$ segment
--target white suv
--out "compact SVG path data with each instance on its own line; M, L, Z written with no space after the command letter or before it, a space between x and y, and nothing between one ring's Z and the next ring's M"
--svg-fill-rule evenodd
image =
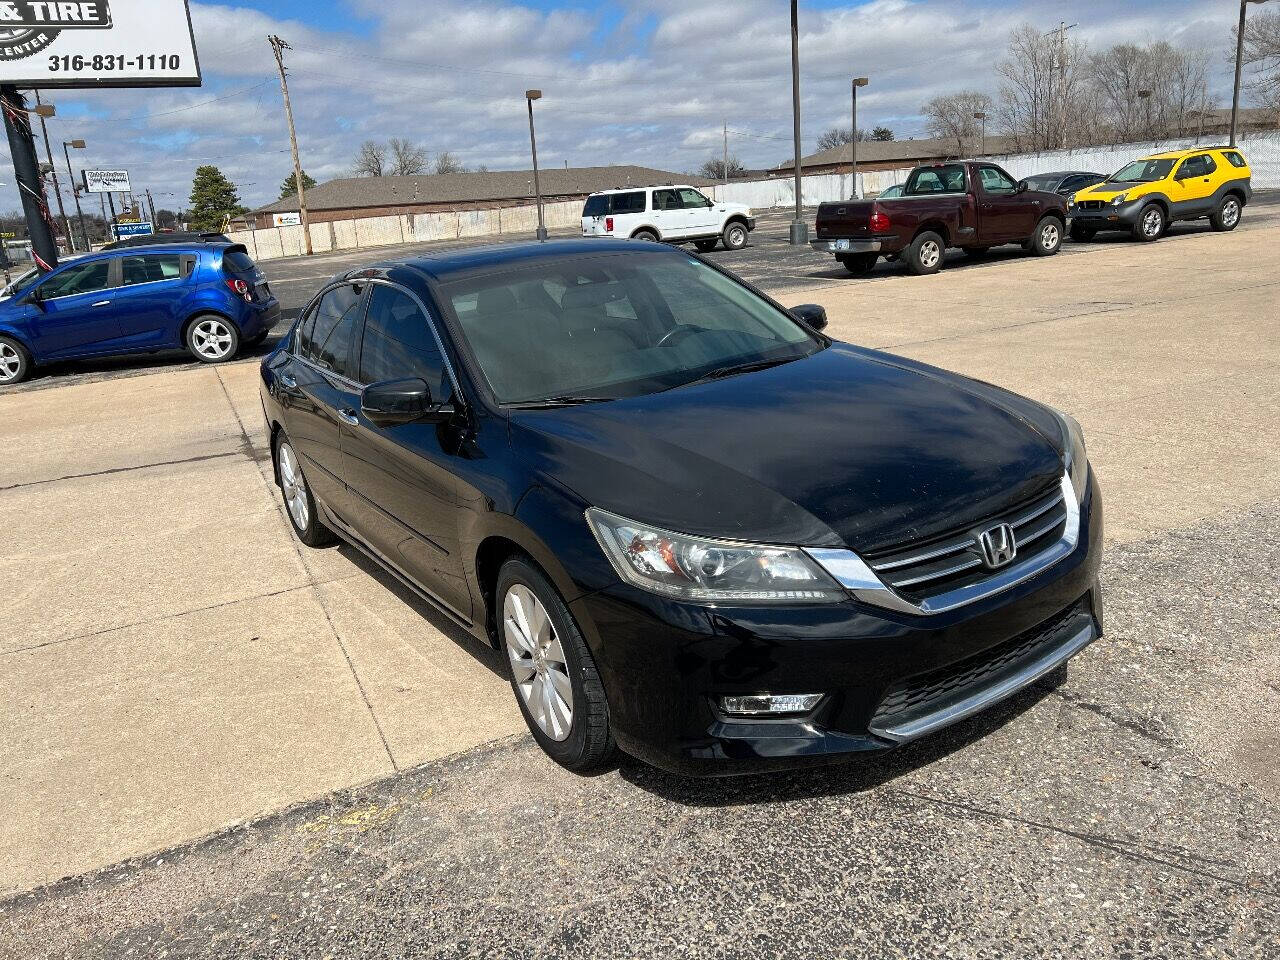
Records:
M738 249L746 245L748 234L756 226L751 211L746 205L713 201L692 186L674 185L670 186L618 189L591 194L586 200L582 217L582 236L606 236L678 243L693 242L700 252L709 252L722 240L726 249Z

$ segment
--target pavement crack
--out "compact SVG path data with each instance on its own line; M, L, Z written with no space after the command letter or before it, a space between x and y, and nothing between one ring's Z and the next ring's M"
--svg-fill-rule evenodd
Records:
M244 451L229 451L223 453L200 455L186 458L111 468L83 473L23 482L0 487L0 492L3 492L72 480L100 477L162 467L184 465L242 456Z
M1058 689L1051 692L1077 708L1092 713L1114 724L1158 745L1168 749L1177 748L1180 744L1173 738L1158 732L1138 720L1117 716L1110 708L1081 698L1072 693Z

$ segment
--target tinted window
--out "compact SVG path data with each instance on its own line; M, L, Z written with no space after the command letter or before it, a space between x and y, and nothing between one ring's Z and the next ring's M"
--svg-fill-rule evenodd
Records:
M904 188L904 195L924 195L945 192L963 192L965 188L965 172L963 166L957 164L925 168L918 168L910 174Z
M122 277L124 286L181 278L182 274L180 254L148 254L122 257Z
M999 169L991 166L984 166L979 169L979 177L984 191L993 194L1006 194L1013 193L1016 187L1013 181Z
M604 195L594 195L588 197L584 205L582 217L594 217L606 215L609 209L609 198Z
M1179 171L1179 176L1184 178L1205 176L1211 173L1216 169L1216 165L1208 155L1196 155L1185 160Z
M1064 182L1061 188L1062 192L1073 192L1084 188L1100 181L1101 177L1090 174L1072 176Z
M640 213L646 210L646 195L643 191L611 195L611 212L617 214Z
M671 189L653 190L653 204L655 210L673 210L681 208L681 203L678 195L676 191Z
M414 300L403 292L381 285L372 285L362 343L359 380L364 383L419 377L428 384L433 399L438 402L447 400L451 392L451 386L444 372L444 364L428 319Z
M40 288L42 296L47 299L99 291L108 288L110 260L99 260L88 264L70 267L47 280Z
M226 267L234 272L252 274L256 268L256 264L246 251L233 249L225 252L223 256L223 260Z
M1059 178L1055 176L1032 176L1025 179L1029 190L1052 192L1059 188ZM1061 185L1063 189L1068 188L1072 181L1070 177L1066 181L1062 181Z
M687 209L701 209L709 207L712 205L711 201L698 191L693 189L685 188L679 191L682 206Z
M1240 153L1233 151L1227 151L1222 154L1231 165L1238 168L1242 168L1246 166L1246 161Z
M300 355L318 365L344 376L352 376L348 370L350 349L360 296L350 284L342 284L325 294L299 331L297 351Z

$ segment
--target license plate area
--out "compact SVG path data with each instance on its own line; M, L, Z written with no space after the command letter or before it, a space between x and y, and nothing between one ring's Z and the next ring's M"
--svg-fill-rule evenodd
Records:
M850 241L847 239L837 239L832 241L831 246L833 250L840 251L848 251L850 248Z

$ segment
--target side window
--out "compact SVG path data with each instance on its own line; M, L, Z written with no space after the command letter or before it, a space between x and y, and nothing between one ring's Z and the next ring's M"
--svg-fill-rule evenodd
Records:
M1235 151L1226 151L1222 154L1232 166L1238 168L1242 168L1246 166L1246 162L1241 154Z
M77 266L72 266L52 277L40 286L41 295L46 299L70 296L104 290L109 286L110 260L104 259Z
M680 209L681 205L677 192L671 189L653 190L653 209L659 211Z
M405 293L376 283L371 291L361 350L360 382L367 383L408 378L421 378L428 384L434 402L446 401L451 393L451 385L444 371L444 364L429 321L416 301Z
M1198 155L1185 159L1177 175L1181 178L1188 178L1206 176L1215 170L1216 166L1208 155Z
M979 167L979 176L984 192L991 194L1013 194L1016 190L1016 186L1010 178L997 168L989 166Z
M702 209L712 206L711 201L698 191L690 188L684 188L679 191L682 207L686 209Z
M124 286L155 282L180 278L184 275L182 268L182 257L178 254L149 254L122 257L122 280Z
M319 366L343 376L352 377L349 367L350 347L354 333L360 296L351 284L342 284L324 295L314 310L314 319L308 318L298 349L299 354Z
M643 213L646 208L646 194L641 190L640 192L617 194L612 197L612 212L616 214L622 214Z

